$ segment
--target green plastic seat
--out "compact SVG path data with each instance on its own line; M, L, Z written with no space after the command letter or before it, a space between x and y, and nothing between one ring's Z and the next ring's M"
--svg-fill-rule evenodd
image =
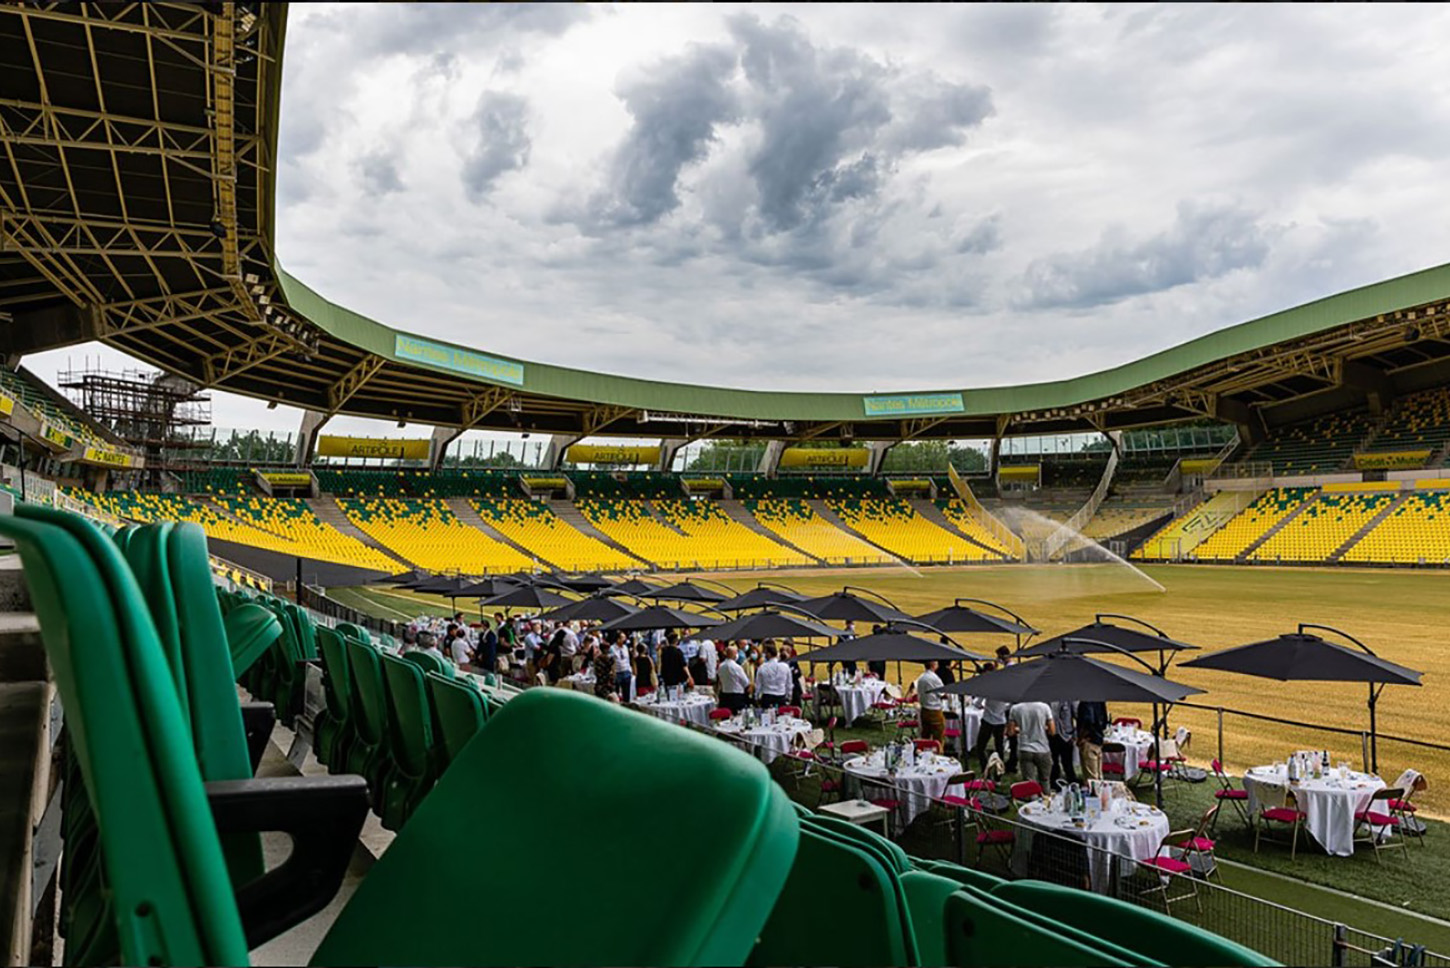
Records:
M947 898L943 917L946 928L947 964L983 966L1123 965L1150 966L1164 964L1056 920L1051 915L1017 905L997 895L962 886Z
M399 829L431 789L439 773L439 757L433 732L433 714L423 672L418 666L386 654L379 654L388 705L388 744L393 770L388 774L382 794L381 818L384 828L394 830Z
M400 658L414 664L425 672L429 672L451 677L453 673L451 664L440 658L427 652L419 650L411 650L402 654Z
M233 603L232 608L224 610L224 626L235 678L240 679L245 676L259 658L274 646L283 633L282 625L275 614L259 603Z
M360 775L367 779L373 808L381 813L385 779L392 769L389 753L388 705L378 651L372 647L344 638L353 693L350 707L355 725L356 741L348 752L345 772Z
M247 948L222 852L196 763L190 732L163 649L145 601L118 548L87 522L79 535L40 517L0 517L0 533L15 541L22 558L56 682L68 714L67 731L93 811L100 820L100 850L105 862L105 888L113 903L117 951L73 950L67 941L67 960L82 963L245 965Z
M314 751L319 761L328 766L331 772L340 772L346 768L348 752L355 740L356 728L351 705L353 692L348 655L343 636L333 629L318 628L319 652L323 667L323 687L326 704L316 717L314 724Z
M531 690L506 704L461 754L366 877L315 953L315 964L560 964L711 965L742 964L762 928L792 867L800 835L792 808L758 762L728 744L564 690ZM610 830L608 837L560 838L551 832L578 827L581 805ZM479 838L479 827L498 829L523 815L541 836ZM467 917L438 919L439 897L468 898ZM566 887L570 897L591 899L561 912L555 904L518 902L555 896ZM639 843L678 844L681 849L640 854ZM622 930L616 898L629 896L628 928Z
M340 634L351 637L365 644L373 644L371 636L369 632L365 627L357 625L353 623L338 623L335 630ZM322 631L319 627L318 632Z
M427 686L430 691L442 756L440 769L444 769L461 754L464 747L483 728L488 715L488 703L480 692L469 683L430 672L425 677Z
M1107 942L1114 943L1166 964L1181 966L1231 965L1255 966L1276 964L1257 952L1164 914L1113 898L1049 883L1034 881L1005 882L993 890L992 895L1023 907L1050 913L1054 920L1079 929Z

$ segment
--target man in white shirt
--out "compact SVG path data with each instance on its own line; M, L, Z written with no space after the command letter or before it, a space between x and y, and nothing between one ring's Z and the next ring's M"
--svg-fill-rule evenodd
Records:
M773 641L767 640L763 648L765 659L756 672L755 683L755 693L759 705L763 708L774 708L788 704L791 688L791 677L789 668L778 659L778 649Z
M709 639L704 639L699 642L698 655L704 659L707 672L707 682L713 682L716 676L719 659L716 643Z
M560 674L569 675L575 671L575 661L580 649L580 640L575 630L573 623L569 623L563 626L565 634L561 645L560 654L563 667Z
M1051 707L1042 702L1026 702L1012 705L1006 732L1017 737L1017 751L1023 780L1036 780L1045 789L1049 787L1052 764L1050 739L1056 732Z
M472 647L466 632L461 628L454 630L454 636L450 644L451 657L455 665L461 668L470 662L472 654Z
M991 742L997 755L1002 758L1005 726L1010 703L987 700L984 704L977 740L974 752L979 764L979 771L985 775L987 760L987 745ZM982 665L982 672L991 671L997 667L992 661Z
M912 686L906 698L909 702L915 696L920 702L921 739L934 739L940 742L944 739L945 721L943 707L943 696L938 690L942 689L944 684L936 671L938 663L934 659L924 663L925 670Z
M717 686L721 706L735 712L744 709L748 702L748 694L751 688L749 678L737 660L738 648L733 644L727 647L724 660L720 662L718 669Z

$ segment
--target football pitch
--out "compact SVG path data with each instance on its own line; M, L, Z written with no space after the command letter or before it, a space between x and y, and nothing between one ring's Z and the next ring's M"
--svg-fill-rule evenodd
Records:
M911 569L903 567L712 574L709 578L743 591L762 579L785 584L804 594L823 594L848 585L871 589L912 615L940 607L959 597L986 599L1011 608L1048 637L1088 623L1099 613L1127 614L1151 623L1173 637L1210 651L1292 632L1300 621L1333 626L1358 637L1382 657L1425 673L1423 687L1388 687L1378 701L1380 734L1446 744L1450 705L1450 577L1430 571L1191 566L1144 566L1141 575L1120 565L1046 565ZM1351 683L1287 682L1173 667L1169 677L1208 690L1193 703L1359 732L1368 728L1367 686ZM1223 756L1230 772L1279 759L1294 749L1329 749L1332 761L1361 761L1361 738L1227 714L1223 718ZM1450 815L1450 753L1380 739L1379 771L1390 782L1407 766L1425 773L1431 786L1417 798L1436 816ZM389 619L448 609L447 601L383 588L333 589L334 598ZM1178 707L1169 720L1193 731L1190 759L1205 763L1218 752L1218 715L1213 711ZM962 635L957 640L968 650L989 653L1011 637ZM1111 713L1148 717L1148 710L1114 703ZM1163 586L1160 592L1144 575Z

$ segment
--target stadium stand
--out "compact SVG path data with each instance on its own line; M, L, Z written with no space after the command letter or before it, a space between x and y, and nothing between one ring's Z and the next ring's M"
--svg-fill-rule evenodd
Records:
M213 497L219 506L241 521L260 530L283 536L304 550L300 553L306 557L392 572L403 571L404 567L400 562L323 522L304 501L290 498L268 498L252 495L218 494Z
M1450 443L1450 389L1439 388L1408 396L1397 401L1380 429L1369 441L1365 451L1375 453L1421 450L1430 450L1429 467L1445 461L1447 447Z
M1450 564L1450 479L1426 482L1436 489L1422 488L1408 495L1402 505L1396 508L1345 552L1341 560L1356 563L1416 564L1439 565Z
M630 472L575 471L566 475L574 484L576 497L606 500L645 500L679 498L683 495L678 476L654 472Z
M683 531L693 544L711 547L722 561L760 562L770 567L805 566L816 563L804 555L751 530L729 516L715 502L704 500L655 501L654 507L663 519Z
M197 494L240 494L254 491L252 470L229 467L202 468L184 471L181 476L183 489L188 493Z
M1332 472L1342 467L1372 429L1373 421L1366 409L1336 412L1277 429L1270 437L1251 448L1242 458L1243 463L1270 462L1276 474L1296 474L1301 475Z
M314 471L322 491L341 497L357 497L361 496L441 498L454 497L519 497L517 485L518 471L448 468L432 472L424 470L374 470L315 466Z
M827 506L847 525L875 544L909 561L920 563L976 562L1001 559L999 554L948 532L924 518L904 499L887 499L833 498L827 500Z
M1234 517L1242 507L1240 502L1246 498L1238 492L1224 491L1212 495L1161 528L1131 552L1131 557L1140 560L1175 560L1188 554L1201 542Z
M1283 487L1269 490L1196 547L1194 554L1199 560L1216 561L1231 561L1237 559L1256 542L1311 498L1316 489L1312 487Z
M573 571L609 571L636 568L642 563L595 538L579 531L559 518L546 503L540 501L475 499L470 502L486 523L514 542L557 567Z
M805 500L798 498L775 498L771 499L749 499L742 503L761 525L802 550L828 564L889 564L893 559L878 548L837 528L817 515Z
M62 405L40 381L26 370L13 370L0 365L0 389L12 396L23 406L38 418L53 425L81 442L109 447L114 446L87 419L84 414L67 405Z
M935 501L935 505L952 525L983 546L1004 556L1010 555L1008 551L994 535L986 529L972 513L965 503L956 498L940 498Z
M1251 561L1324 562L1377 515L1396 500L1397 493L1383 491L1361 492L1326 492L1315 497L1299 514L1266 540L1249 555Z
M1113 495L1106 499L1082 530L1085 536L1099 541L1111 538L1145 525L1172 510L1172 497L1165 495Z
M433 572L477 575L533 570L534 562L516 550L459 521L443 501L438 499L346 498L337 501L351 522L365 533L409 562Z

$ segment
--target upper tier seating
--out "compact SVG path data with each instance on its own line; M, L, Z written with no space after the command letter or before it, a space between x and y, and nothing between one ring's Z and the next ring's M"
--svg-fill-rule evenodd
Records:
M518 472L487 469L446 468L432 472L420 470L394 470L314 467L321 491L342 497L365 496L392 497L515 497L520 495L517 485Z
M904 499L831 499L826 503L846 524L880 547L910 561L920 563L946 563L1000 560L1000 555L950 533L923 517Z
M1083 529L1084 536L1100 541L1114 537L1142 526L1172 511L1172 496L1115 495L1104 501Z
M562 520L543 501L511 500L474 500L470 502L486 522L504 535L540 558L560 568L572 571L603 571L622 570L640 567L640 562L592 536L584 534Z
M1230 561L1236 559L1273 527L1296 510L1316 492L1312 487L1271 488L1194 549L1193 555L1202 560Z
M829 564L889 563L894 559L878 548L834 526L816 514L804 499L791 498L747 500L743 503L760 524L806 552Z
M1270 462L1276 474L1301 475L1332 472L1342 467L1371 429L1372 419L1366 410L1334 413L1277 429L1268 439L1256 445L1243 456L1243 462Z
M678 498L683 494L678 477L657 472L634 472L572 471L566 475L574 484L576 497L604 500L618 500Z
M85 444L90 444L108 448L115 447L84 416L72 408L63 406L41 387L33 376L23 371L13 371L4 366L0 366L0 389L16 399L23 406L37 417L46 421Z
M459 521L443 500L433 499L345 498L337 501L354 525L407 561L432 572L477 575L533 570L534 562L514 549Z
M1435 461L1450 442L1450 389L1440 388L1411 395L1396 401L1383 426L1366 449L1371 452L1430 450L1430 460Z
M760 562L771 567L814 565L811 559L752 530L732 518L717 503L707 500L691 501L657 501L654 506L662 518L684 532L693 541L713 547L721 559L745 562Z

